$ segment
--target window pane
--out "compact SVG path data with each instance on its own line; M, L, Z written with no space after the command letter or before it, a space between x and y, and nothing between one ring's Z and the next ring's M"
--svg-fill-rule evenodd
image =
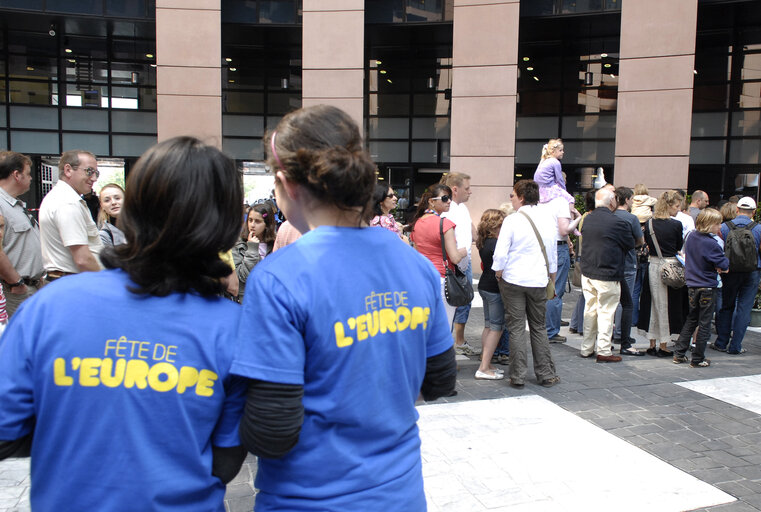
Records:
M365 18L367 23L398 23L404 21L404 13L405 9L404 0L366 0L365 5Z
M753 164L758 165L761 155L761 140L756 140L747 139L743 140L732 140L730 143L730 163L735 164Z
M761 135L761 111L745 111L743 112L734 112L732 119L732 136L757 136ZM725 117L725 125L726 123L726 115Z
M107 0L106 8L107 10L107 14L112 16L135 17L141 18L146 16L146 8L144 0Z
M564 163L578 164L592 164L596 165L605 164L614 164L614 151L615 143L602 141L586 141L572 142L566 141L564 144L565 150Z
M46 0L46 10L55 12L74 13L84 14L103 15L103 4L102 0L79 0L75 2L72 2L68 0Z
M224 115L222 119L223 135L230 136L264 137L264 118L261 116L244 116Z
M62 130L99 131L108 131L108 112L104 110L70 109L63 109L62 114Z
M371 95L370 99L375 99L377 103L373 111L370 111L370 115L378 115L382 116L397 115L409 115L409 95L396 95L384 94L382 95ZM371 109L373 108L372 101L371 103Z
M9 8L15 8L40 11L43 9L43 0L0 0L0 7Z
M301 107L301 94L285 93L270 93L268 99L267 112L273 114L285 114Z
M563 137L572 138L615 138L616 128L616 115L585 115L583 116L567 116L563 118Z
M442 93L435 94L417 94L413 96L413 100L414 106L413 111L415 115L431 115L446 116L450 114L451 100L446 98L446 94Z
M156 133L157 129L157 114L154 112L141 112L119 111L112 111L112 132L140 133Z
M231 157L235 159L244 160L263 160L264 156L263 154L262 139L237 139L223 138L223 151Z
M296 12L295 2L292 0L259 0L259 23L293 24L298 22Z
M602 0L562 0L561 9L561 13L565 14L586 12L602 10Z
M13 78L35 80L55 80L58 76L57 59L53 57L49 57L29 55L9 55L9 73Z
M407 22L432 22L443 21L443 0L407 0L406 15Z
M95 61L88 59L82 59L68 58L64 61L65 69L65 76L67 81L85 84L101 83L105 84L108 80L108 63L105 61Z
M515 150L515 162L521 164L532 164L538 165L540 158L542 143L532 142L517 142Z
M226 23L230 23L253 24L258 22L256 0L223 0L221 9L222 17L222 21Z
M369 137L373 139L409 139L409 118L372 118L368 120L369 130Z
M692 124L692 137L710 137L717 136L724 137L727 133L727 113L723 112L717 113L693 113Z
M690 148L690 156L689 160L690 164L724 164L726 153L725 155L726 140L692 140Z
M11 150L16 152L36 154L60 154L59 137L57 132L21 132L15 131L11 133Z
M54 85L48 82L28 82L11 80L9 84L10 88L10 103L46 105L51 105L51 96L54 91Z
M555 136L559 132L558 127L558 117L518 117L516 121L516 139L526 139L531 138L548 139Z
M257 113L262 113L264 110L264 93L256 92L225 91L223 95L224 112Z
M113 156L139 156L157 142L156 136L141 136L115 135L112 137L113 149Z
M370 141L369 146L369 150L373 159L377 161L390 162L408 162L408 150L409 144L406 142L394 142Z
M10 126L14 128L36 128L58 130L58 109L54 107L42 108L19 106L10 106Z
M450 139L450 127L449 118L437 117L435 118L413 118L413 130L412 137L415 139L424 139L428 138L433 139Z
M412 162L436 163L438 159L437 149L438 145L435 141L429 142L412 142Z
M526 1L520 2L520 16L537 16L552 15L554 12L554 8L555 0L532 0L530 1Z
M109 155L108 135L71 133L63 133L63 150L83 148L95 154L105 155Z

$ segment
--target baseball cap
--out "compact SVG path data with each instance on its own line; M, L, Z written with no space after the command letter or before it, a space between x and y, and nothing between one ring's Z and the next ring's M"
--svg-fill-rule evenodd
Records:
M738 201L737 206L740 209L755 210L756 208L756 204L754 200L752 198L748 197L743 197Z

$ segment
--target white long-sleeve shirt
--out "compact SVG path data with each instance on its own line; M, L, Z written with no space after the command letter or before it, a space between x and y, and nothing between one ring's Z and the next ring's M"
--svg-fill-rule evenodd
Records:
M548 282L548 273L544 257L533 229L529 222L521 212L525 212L533 221L542 238L549 263L549 272L554 273L557 269L557 248L556 244L557 228L556 220L547 209L534 205L527 205L522 207L514 214L507 217L503 222L498 238L495 250L492 268L495 272L502 270L502 279L509 283L526 287L545 287Z

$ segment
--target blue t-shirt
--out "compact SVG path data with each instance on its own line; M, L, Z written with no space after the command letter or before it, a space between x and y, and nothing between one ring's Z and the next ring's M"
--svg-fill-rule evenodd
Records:
M232 372L254 379L303 386L305 415L298 444L280 459L260 459L256 481L258 490L255 510L329 510L396 511L425 509L416 403L428 358L443 353L454 345L440 291L440 278L430 261L402 242L396 234L383 229L322 226L304 235L300 240L272 254L256 267L247 283Z
M112 270L66 277L49 284L21 305L0 341L0 440L15 440L34 430L31 460L31 505L34 510L163 511L224 511L224 484L212 474L212 445L223 447L240 445L237 432L244 402L245 380L229 374L234 345L233 340L241 309L229 300L176 293L165 297L141 296L128 292L129 279L124 271Z

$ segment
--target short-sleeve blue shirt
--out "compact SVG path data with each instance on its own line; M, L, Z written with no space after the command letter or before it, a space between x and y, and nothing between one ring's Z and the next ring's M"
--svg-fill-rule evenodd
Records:
M417 415L414 405L422 384L427 358L445 352L453 343L440 290L440 277L431 263L388 230L321 226L305 235L298 241L272 254L256 267L247 283L233 372L253 379L304 386L304 420L298 444L281 459L260 459L255 486L259 489L255 510L329 510L396 511L425 509Z
M212 473L212 445L222 447L239 446L238 429L244 401L245 381L230 374L234 335L242 308L226 299L174 293L164 297L140 296L126 290L132 284L124 271L112 270L68 276L51 283L23 303L10 322L0 342L0 440L16 440L34 430L31 459L31 503L33 510L166 511L222 511L225 487Z

